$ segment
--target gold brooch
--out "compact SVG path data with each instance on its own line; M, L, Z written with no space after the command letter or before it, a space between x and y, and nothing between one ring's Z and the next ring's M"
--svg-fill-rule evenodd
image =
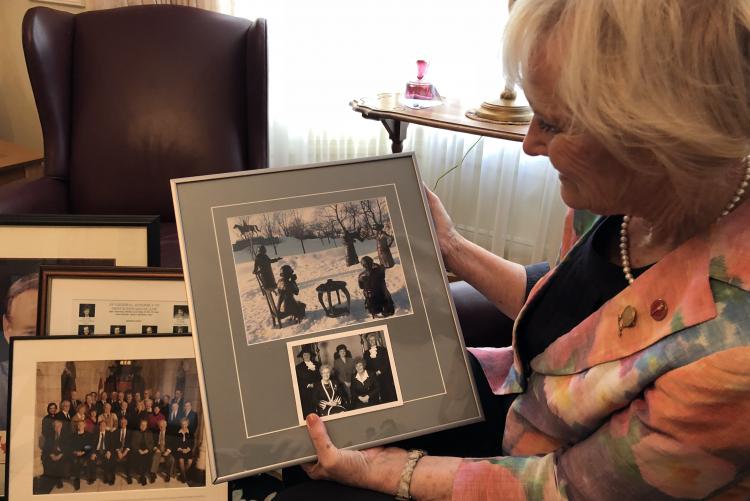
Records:
M637 312L635 308L629 305L627 305L618 316L618 336L622 337L623 329L628 328L634 327L636 324L637 316Z

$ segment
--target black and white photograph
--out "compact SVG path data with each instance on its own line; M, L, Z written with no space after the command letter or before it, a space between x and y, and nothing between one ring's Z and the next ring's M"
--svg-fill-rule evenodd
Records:
M111 336L112 335L117 336L126 334L126 325L111 325L109 331Z
M173 326L172 334L185 334L189 333L189 330L187 326L183 325L178 325L180 326Z
M248 344L312 333L347 325L354 325L394 316L410 314L412 309L386 198L382 197L228 218L228 222Z
M89 319L89 318L93 319L96 315L96 305L89 303L79 304L79 318L82 319Z
M157 334L158 332L158 326L154 325L146 325L142 326L142 334L149 335Z
M351 331L309 339L302 342L288 342L287 346L294 384L299 424L304 425L306 416L314 412L324 419L340 418L392 407L403 404L387 327L381 326L376 328Z
M173 318L176 323L183 322L189 322L189 311L187 305L175 305L173 308Z
M92 325L79 325L78 328L77 332L79 336L90 336L94 335L94 329Z
M146 488L171 488L205 486L205 471L198 472L196 466L203 447L203 425L200 415L201 403L194 359L146 360L116 360L41 362L36 365L37 381L34 453L34 494L116 491Z

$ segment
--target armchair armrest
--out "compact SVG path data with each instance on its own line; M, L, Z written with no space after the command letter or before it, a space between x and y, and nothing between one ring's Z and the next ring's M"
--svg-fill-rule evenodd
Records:
M43 177L35 180L22 180L0 186L0 214L47 213L68 213L68 201L67 186L64 181L48 177Z
M513 320L506 316L491 302L465 281L450 283L451 292L466 345L472 347L502 347L511 345L512 337Z

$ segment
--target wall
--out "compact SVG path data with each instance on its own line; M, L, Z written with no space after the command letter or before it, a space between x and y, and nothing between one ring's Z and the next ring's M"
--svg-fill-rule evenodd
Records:
M21 27L23 16L29 8L41 6L77 13L82 12L85 8L51 4L29 0L0 0L0 138L26 147L41 153L43 149L42 135L24 58L21 39Z

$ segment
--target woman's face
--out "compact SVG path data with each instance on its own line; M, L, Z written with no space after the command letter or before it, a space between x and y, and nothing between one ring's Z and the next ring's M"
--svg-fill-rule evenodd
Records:
M368 339L368 341L371 347L374 346L376 346L377 341L375 337L376 336L369 336Z
M535 114L523 143L524 152L532 156L541 155L549 157L551 164L559 173L562 197L567 206L576 209L585 209L601 215L633 213L633 207L643 209L657 193L660 183L651 178L644 181L643 177L617 160L597 141L587 133L571 134L566 130L566 113L555 94L559 70L558 65L547 60L544 48L532 59L523 89ZM553 56L549 57L554 61L561 58Z
M303 361L305 362L309 362L310 360L310 354L307 352L303 352L302 357Z
M321 372L321 377L323 381L328 381L330 378L330 369L326 367L325 367L321 369L320 374Z
M345 358L346 356L346 350L347 349L343 348L338 351L340 358Z
M355 369L358 374L360 374L364 372L364 364L360 362L355 365Z

